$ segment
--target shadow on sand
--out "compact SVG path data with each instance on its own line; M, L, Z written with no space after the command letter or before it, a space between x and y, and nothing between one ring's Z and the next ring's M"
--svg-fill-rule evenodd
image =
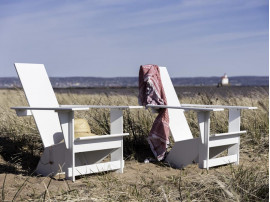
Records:
M0 161L0 174L5 173L19 174L28 175L32 173L35 169L38 163L42 149L41 143L39 139L33 134L31 138L30 135L24 135L18 136L10 134L0 134L0 155L3 157Z

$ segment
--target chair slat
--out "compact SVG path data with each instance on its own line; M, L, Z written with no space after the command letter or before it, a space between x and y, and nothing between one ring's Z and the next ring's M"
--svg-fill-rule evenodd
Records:
M59 107L59 106L48 76L45 68L43 64L35 64L15 63L16 70L19 77L25 93L28 102L30 107ZM44 147L48 147L55 144L60 142L63 138L62 130L60 124L58 114L54 110L48 111L37 110L33 110L32 113L34 117L37 127L41 136Z
M168 109L169 115L169 122L171 133L173 137L175 142L184 140L191 139L193 138L192 134L184 114L184 110L180 109ZM174 89L174 87L171 80L167 70L166 67L159 67L160 71L161 79L165 93L167 101L167 105L174 106L181 106L177 95Z

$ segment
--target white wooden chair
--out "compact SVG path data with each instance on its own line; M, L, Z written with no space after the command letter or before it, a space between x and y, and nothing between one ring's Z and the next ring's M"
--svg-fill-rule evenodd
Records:
M166 67L159 67L160 69L161 78L167 100L168 105L147 105L147 107L158 108L168 108L170 130L175 143L165 160L174 167L181 168L189 164L195 163L199 163L199 167L208 169L212 167L232 163L239 164L239 155L240 135L247 132L245 131L240 131L240 111L243 109L256 109L256 107L234 106L201 105L181 104L174 89L172 82L168 73ZM210 135L210 112L215 111L222 111L227 108L229 111L229 124L227 133L217 134ZM200 133L200 137L194 139L184 114L186 110L197 110ZM217 156L227 149L227 156L219 157Z
M111 170L116 170L122 174L124 166L123 153L123 137L129 134L123 132L123 110L137 107L127 106L93 106L71 105L59 105L43 64L28 64L16 63L15 68L20 79L30 107L11 107L15 109L18 116L22 116L33 115L35 121L45 148L37 167L37 173L46 176L64 172L67 179L75 180L75 176ZM109 108L111 122L110 135L95 136L83 137L74 139L74 112L78 110L88 110L91 108ZM111 158L111 162L103 162L101 161L110 154Z

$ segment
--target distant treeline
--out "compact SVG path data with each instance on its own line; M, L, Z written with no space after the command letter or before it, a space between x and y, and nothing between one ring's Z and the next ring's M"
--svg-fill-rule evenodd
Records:
M101 87L133 87L138 86L138 77L118 77L110 78L88 77L51 77L50 79L52 84L54 88L78 88ZM213 86L217 85L221 81L221 77L188 77L186 78L172 78L172 83L173 81L174 86ZM229 80L231 86L269 86L269 77L259 76L238 76L236 77L230 77ZM0 80L0 88L12 88L21 87L21 84L18 78L12 77L2 77Z

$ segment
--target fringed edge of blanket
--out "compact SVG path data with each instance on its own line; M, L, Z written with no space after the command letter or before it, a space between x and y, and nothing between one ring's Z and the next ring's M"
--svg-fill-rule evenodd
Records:
M151 134L147 139L147 140L154 155L157 159L159 161L163 160L165 157L166 152L167 150L165 150L162 154L159 155L157 154L151 141L151 139L158 139L162 142L166 144L166 149L167 149L168 146L170 142L168 141L170 140L165 140L154 134Z

